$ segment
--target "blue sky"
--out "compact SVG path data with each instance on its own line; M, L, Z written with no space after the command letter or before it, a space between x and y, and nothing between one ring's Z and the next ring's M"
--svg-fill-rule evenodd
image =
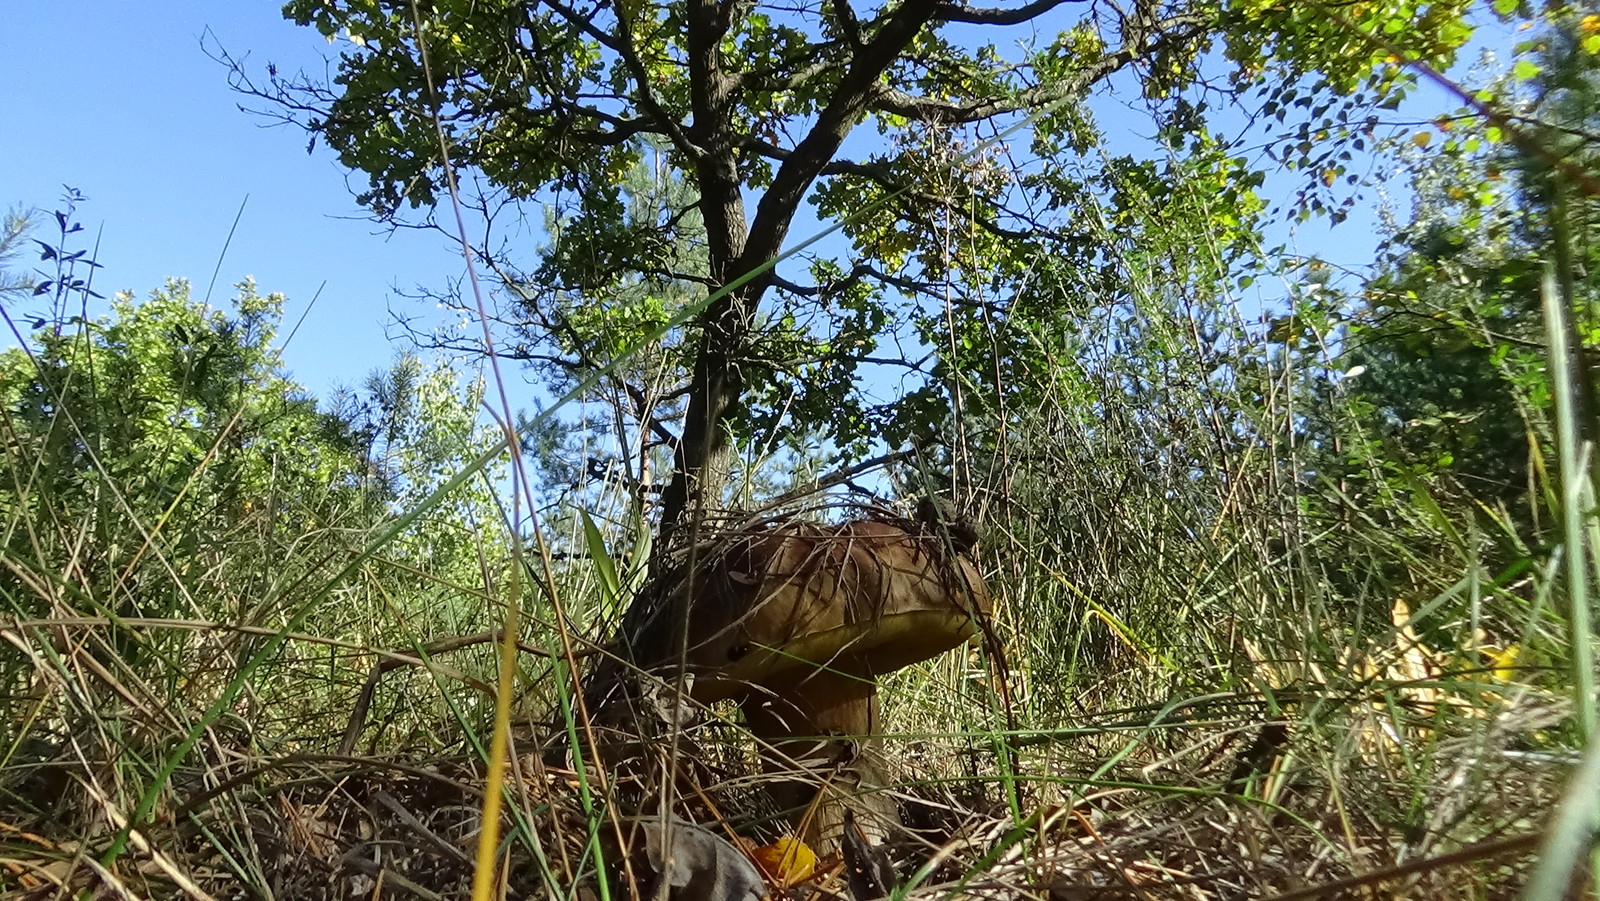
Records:
M79 188L90 200L79 212L90 237L102 226L98 289L148 292L169 277L188 277L203 296L241 202L245 209L222 266L213 300L224 301L234 281L248 275L264 290L288 294L287 324L297 321L326 281L303 326L283 354L295 378L322 397L335 385L353 383L393 356L384 331L390 305L409 314L425 312L393 290L441 286L464 271L460 256L436 233L387 233L363 217L350 192L364 186L363 176L351 176L323 149L307 155L305 133L239 111L240 96L228 89L226 71L202 52L201 38L247 60L256 75L271 61L281 70L319 72L339 51L314 31L284 21L272 0L131 4L63 0L51 3L8 3L6 28L0 31L0 162L0 207L17 203L53 210L64 184ZM1376 235L1370 213L1332 231L1317 223L1295 235L1280 225L1270 238L1350 264L1368 262ZM1113 128L1118 97L1097 100L1102 124ZM1433 95L1420 105L1440 109L1444 98ZM791 244L810 234L799 222Z
M201 36L207 29L234 55L249 54L252 65L317 71L338 52L317 34L284 21L273 1L120 3L64 1L8 3L0 43L0 208L17 204L55 210L64 183L78 188L90 199L78 211L89 239L103 226L96 287L104 294L127 288L144 295L170 277L188 277L203 296L241 203L246 204L217 281L213 302L226 301L234 281L252 275L262 290L288 294L285 329L304 313L323 281L327 285L283 356L297 380L321 396L336 384L356 382L392 356L384 328L393 286L437 285L463 271L462 258L437 235L409 232L388 235L362 216L347 185L347 175L328 152L306 155L306 134L290 128L264 128L265 121L238 111L240 96L228 89L225 70L202 53Z

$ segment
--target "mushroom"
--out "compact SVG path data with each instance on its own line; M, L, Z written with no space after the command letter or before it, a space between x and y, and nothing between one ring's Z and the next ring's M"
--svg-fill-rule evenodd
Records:
M801 838L813 843L836 840L845 812L833 789L859 788L863 793L850 801L866 831L881 839L898 820L894 800L882 790L886 782L873 737L879 732L877 678L976 639L992 604L980 573L935 528L909 521L866 519L830 526L795 521L740 534L711 555L691 587L685 663L695 675L689 694L698 702L738 700L750 729L762 741L768 773L790 773L775 788L774 795L797 818L820 790L829 794Z

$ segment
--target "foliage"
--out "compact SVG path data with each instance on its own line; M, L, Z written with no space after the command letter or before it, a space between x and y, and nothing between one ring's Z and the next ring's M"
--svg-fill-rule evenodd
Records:
M50 325L35 332L29 346L0 354L0 387L8 443L15 451L2 490L11 509L43 520L79 524L74 541L88 541L79 588L98 598L116 595L119 615L217 615L218 609L194 609L192 599L150 588L145 579L166 582L165 568L224 566L238 532L265 529L282 541L372 508L363 459L334 422L279 373L273 341L284 298L259 295L249 281L240 284L231 315L190 300L188 283L175 280L141 303L126 293L113 298L111 315L67 332ZM8 530L8 553L48 570L63 566L72 546L51 544L47 533Z
M1315 476L1339 487L1338 495L1322 497L1336 509L1351 503L1384 520L1409 506L1411 492L1422 489L1442 502L1452 518L1472 523L1488 543L1477 549L1496 573L1554 542L1546 502L1551 475L1543 461L1554 460L1553 399L1540 286L1548 260L1588 273L1597 261L1590 243L1573 238L1591 227L1594 200L1561 199L1552 159L1593 169L1584 142L1569 136L1591 133L1594 108L1574 93L1593 90L1594 55L1581 51L1573 22L1557 19L1523 48L1543 60L1550 77L1520 83L1510 74L1485 92L1516 102L1543 155L1506 145L1500 125L1464 115L1440 118L1434 127L1402 137L1415 199L1410 221L1391 238L1375 272L1352 298L1327 285L1303 297L1278 333L1286 348L1317 357L1329 345L1335 350L1318 392L1325 400L1308 424L1308 437L1316 448ZM1571 348L1583 362L1578 384L1592 411L1596 338L1593 279L1581 276L1570 282Z
M353 398L355 408L334 406L337 417L355 423L372 470L387 488L388 509L395 512L413 509L474 461L486 455L500 437L500 430L481 416L485 383L481 375L468 379L456 368L444 362L428 362L410 353L400 355L388 369L373 372ZM500 501L509 467L503 457L497 457L481 469L472 482L457 489L423 521L397 538L390 551L445 583L474 584L481 580L485 553L497 559L504 551L498 539L508 516ZM429 601L463 615L459 599L434 598Z
M432 116L499 199L546 205L546 244L527 262L507 243L478 249L500 280L499 344L558 392L604 372L572 431L543 412L518 424L528 453L548 465L538 533L508 504L498 431L479 420L483 384L409 354L320 406L283 375L271 346L281 302L243 285L231 313L192 303L182 282L90 320L92 261L55 238L52 317L0 362L7 467L0 474L2 624L8 722L53 740L78 805L44 801L0 770L5 820L102 855L96 879L246 884L265 895L377 892L376 881L453 897L471 866L453 837L484 834L480 804L491 662L459 644L489 638L503 608L527 610L518 700L560 718L533 728L596 754L491 753L525 769L504 795L515 840L496 847L508 893L553 896L605 885L593 862L627 815L664 810L762 841L777 839L750 744L717 709L688 711L657 689L639 695L649 721L615 739L570 696L575 661L642 585L661 470L711 472L683 447L697 414L726 432L746 486L771 496L826 454L915 449L906 488L946 489L983 534L976 554L999 603L982 649L901 670L884 688L882 752L907 764L892 786L936 858L879 874L896 898L1090 892L1125 883L1151 897L1306 895L1392 886L1409 897L1492 897L1523 876L1535 844L1558 832L1586 847L1584 782L1552 829L1550 803L1583 740L1590 627L1582 601L1600 545L1587 460L1560 436L1595 420L1563 409L1592 399L1595 344L1593 97L1600 19L1553 7L1497 10L1543 17L1502 78L1458 89L1464 109L1382 140L1372 118L1405 98L1416 62L1445 65L1468 35L1461 5L1232 3L1118 10L1091 4L1043 50L975 47L971 35L1066 13L1049 0L1008 12L912 1L857 19L848 8L543 3L419 5L433 94L405 3L290 3L291 13L352 41L336 89L274 80L267 91L375 179L369 200L381 214L442 199ZM1283 212L1343 217L1366 165L1402 158L1415 205L1366 273L1262 249L1272 222L1264 174L1209 104L1227 95L1266 122L1271 160L1300 174ZM736 276L772 259L804 194L843 236L742 287ZM1154 124L1148 141L1104 136L1092 99L1118 79L1136 82ZM127 810L158 868L130 864L102 823ZM335 744L358 684L369 688L348 738ZM530 573L538 603L514 603ZM1580 361L1570 385L1551 364Z
M1104 268L1095 248L1050 212L1078 207L1105 178L1130 186L1141 170L1157 192L1162 168L1127 155L1094 165L1099 133L1083 100L1120 78L1138 84L1181 171L1217 188L1207 220L1226 232L1248 229L1258 179L1213 131L1201 72L1219 57L1232 67L1226 96L1237 102L1259 89L1269 117L1304 110L1298 137L1273 138L1320 185L1343 171L1357 111L1399 101L1411 75L1387 61L1397 53L1444 65L1471 34L1461 3L1359 5L1351 22L1312 6L1202 0L1121 10L1046 1L1011 10L924 0L860 11L845 3L790 8L680 0L616 5L548 1L535 4L288 3L285 15L349 44L332 85L275 74L260 87L236 64L235 83L322 139L371 182L360 199L386 220L440 199L445 184L438 127L455 166L481 174L491 189L470 201L490 220L506 205L532 199L560 209L559 224L531 277L506 279L519 298L528 356L582 373L610 360L586 358L562 293L602 299L601 315L625 324L639 321L637 302L611 303L610 293L641 280L694 285L710 299L681 339L682 362L665 386L633 384L626 394L646 400L640 432L676 422L674 477L664 496L665 522L677 521L694 485L721 490L732 440L760 443L783 431L822 432L839 452L861 455L878 438L896 442L925 422L948 381L924 367L917 352L877 356L884 341L943 348L923 307L980 274L1000 285L1026 271L1044 297L1072 294L1079 270ZM774 267L808 194L823 222L842 223L845 242ZM641 217L630 176L647 157L684 190ZM872 405L859 390L886 368L926 385L904 405ZM1021 127L1032 157L1020 163L994 140ZM1007 52L1011 28L1036 29L1042 36Z
M34 279L25 274L15 274L12 270L14 261L21 255L23 245L35 225L31 210L14 207L7 210L0 222L0 298L31 295L35 287Z
M478 384L462 390L457 372L406 358L325 409L283 373L274 345L284 300L242 281L228 311L193 301L187 281L173 281L140 302L127 292L113 297L108 316L41 324L24 346L0 353L0 395L7 463L0 473L0 508L5 511L0 595L13 614L25 620L77 615L109 617L112 623L176 620L197 624L273 622L305 602L305 592L367 536L417 504L486 450L495 435L477 421ZM498 467L490 467L477 486L467 486L389 543L385 565L341 590L351 593L341 615L319 621L323 629L384 645L410 643L415 631L470 629L484 620L480 596L486 560L499 560ZM100 653L143 676L202 651L193 635L113 626ZM307 688L292 677L301 653L285 655L278 671L254 685L259 697L297 696ZM304 714L344 706L334 686ZM214 686L227 667L194 670L195 685ZM285 736L268 727L261 737L280 742Z

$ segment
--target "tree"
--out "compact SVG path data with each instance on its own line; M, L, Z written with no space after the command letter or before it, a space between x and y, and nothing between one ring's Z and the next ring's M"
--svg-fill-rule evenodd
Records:
M225 534L263 497L281 490L300 498L299 486L320 486L304 495L325 497L332 508L357 501L367 468L357 448L343 440L343 430L279 370L273 342L283 297L259 295L249 281L240 284L232 315L191 300L187 281L173 281L141 303L125 292L112 300L112 316L83 324L82 332L61 332L47 325L34 333L28 347L8 350L0 357L7 438L28 451L19 460L33 461L4 485L21 502L53 502L75 511L73 518L103 528L119 528L128 520L180 519L196 530ZM284 511L290 531L304 525L290 509Z
M1584 239L1593 226L1597 200L1568 182L1563 170L1594 170L1598 57L1581 48L1582 26L1574 14L1552 13L1542 29L1520 47L1515 68L1483 92L1516 115L1534 152L1507 144L1501 126L1468 115L1441 119L1450 129L1436 146L1430 128L1405 142L1416 201L1409 222L1388 241L1376 275L1367 281L1351 318L1341 366L1361 372L1343 391L1362 409L1363 428L1370 438L1389 443L1403 462L1449 473L1463 493L1491 506L1519 502L1530 488L1529 445L1549 438L1547 339L1541 306L1541 284L1546 260L1562 271L1573 328L1571 353L1581 361L1594 352L1596 327L1593 242ZM1595 363L1580 368L1580 398L1593 393Z
M1583 237L1595 223L1596 198L1582 183L1581 173L1594 171L1599 38L1584 49L1585 34L1600 30L1600 21L1558 8L1540 9L1501 73L1460 93L1479 102L1399 135L1386 146L1409 175L1413 209L1382 246L1373 272L1348 293L1328 284L1307 285L1274 332L1282 353L1305 361L1306 388L1316 400L1300 424L1306 464L1302 503L1318 522L1332 527L1316 554L1338 590L1355 597L1363 583L1451 584L1461 576L1452 553L1440 567L1440 546L1453 548L1498 578L1548 554L1559 537L1552 530L1554 434L1550 338L1543 308L1546 269L1555 273L1568 310L1568 353L1574 361L1576 398L1594 409L1597 331L1594 245ZM1596 420L1592 413L1578 415L1580 429L1593 431Z
M709 298L685 343L690 372L663 395L684 400L681 434L673 436L674 472L663 498L662 525L670 531L695 505L717 506L733 440L779 425L786 409L802 428L826 424L837 447L857 447L894 424L896 414L864 404L852 389L880 341L917 317L916 296L946 294L952 237L983 242L962 264L1006 276L1045 257L1082 257L1082 240L1040 224L1038 213L1071 202L1084 185L1066 176L1060 164L1095 141L1082 99L1123 72L1163 107L1162 122L1206 144L1205 105L1181 96L1222 53L1235 91L1268 84L1268 116L1300 103L1335 132L1338 110L1388 100L1405 86L1404 71L1381 64L1393 52L1446 61L1469 35L1459 2L1398 11L1373 4L1333 17L1298 4L1201 0L1122 7L1041 0L1010 8L917 0L860 11L845 0L782 8L744 0L619 0L410 4L295 0L284 7L289 18L352 42L332 86L275 73L260 87L236 64L235 82L320 138L372 181L360 199L382 218L437 202L446 188L440 137L454 164L500 192L472 199L484 213L529 198L561 207L563 225L528 282L528 309L548 309L550 292L579 291L596 298L629 279L651 278L694 284ZM774 265L810 193L823 219L846 224L844 260L814 256L804 274ZM626 175L653 150L692 194L646 221L630 215ZM996 155L960 151L1032 116L1026 135L1040 171L1029 176L998 165ZM1318 173L1338 171L1337 143L1322 134L1291 152ZM1010 29L1056 34L1009 57L999 49ZM697 242L693 260L681 253L685 235ZM869 122L878 135L857 139L857 128ZM890 360L931 377L917 361ZM501 248L485 245L478 252L495 261Z
M412 353L400 353L389 367L372 371L357 390L340 390L329 403L331 420L346 426L389 510L413 510L472 461L488 452L502 434L481 416L484 388L482 374L465 376L446 361L428 361ZM505 513L498 505L498 490L510 470L503 458L487 465L472 483L461 486L445 501L431 508L426 518L398 536L389 551L436 577L471 585L482 578L481 560L501 552L500 530L484 527L502 521Z
M659 493L658 473L671 471L671 455L662 451L677 442L671 424L682 419L684 394L674 386L686 369L687 349L678 332L657 336L661 327L704 293L702 287L684 278L661 275L620 275L596 291L565 285L559 272L567 265L582 266L576 248L588 246L570 235L579 225L547 207L544 224L551 259L534 271L523 272L511 259L493 259L495 273L506 290L496 296L491 315L501 335L499 351L523 362L548 391L561 396L580 387L590 375L604 374L584 392L584 401L597 401L603 413L568 422L550 422L533 442L539 462L559 485L586 480L632 484L636 502ZM645 229L683 210L673 246L661 250L687 272L704 272L704 236L692 196L681 178L655 164L662 148L654 147L651 158L640 160L621 182L629 228ZM460 317L452 323L426 332L401 319L408 337L421 347L471 356L482 353L476 298L462 297L459 283L441 291L424 287L419 298Z
M109 317L42 320L23 345L0 352L0 443L6 450L0 470L0 508L4 513L0 552L12 564L0 573L0 602L24 618L44 616L176 617L211 621L270 616L275 598L263 597L262 563L272 559L282 575L301 561L285 551L344 528L363 528L387 514L367 478L367 464L345 428L281 373L273 347L283 297L259 295L249 282L241 283L231 313L191 300L187 282L172 281L141 303L125 292L113 298ZM175 652L189 636L114 627L102 652L133 664ZM57 296L56 310L83 296L83 285Z
M31 295L35 287L33 279L25 274L17 274L12 271L12 265L20 255L22 246L34 226L30 210L14 207L6 212L0 222L0 298Z

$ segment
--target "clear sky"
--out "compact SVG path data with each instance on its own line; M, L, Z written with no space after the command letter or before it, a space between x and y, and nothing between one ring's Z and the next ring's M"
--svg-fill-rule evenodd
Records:
M245 208L217 279L213 302L226 301L236 280L253 275L262 291L288 295L285 330L306 311L324 280L327 285L283 356L296 379L320 396L337 384L354 383L392 356L384 328L394 287L438 286L463 272L463 260L436 233L386 233L362 217L337 161L326 151L306 154L307 135L289 127L264 128L265 120L239 111L242 98L228 88L225 69L202 52L201 37L249 60L259 71L270 60L282 70L318 72L338 51L313 30L285 21L272 1L112 3L101 0L10 1L0 30L0 208L18 204L54 210L64 184L79 188L89 199L79 210L89 241L103 225L96 287L104 294L128 288L143 296L170 277L188 277L202 297L242 202ZM395 309L415 312L415 304L395 298Z
M10 0L0 43L0 207L18 203L53 210L64 184L80 188L90 201L79 210L90 237L103 226L97 289L148 292L170 277L188 277L203 296L241 202L245 209L222 266L213 300L224 301L234 281L252 275L262 290L288 294L287 325L299 319L324 281L327 285L283 357L295 378L321 397L337 384L354 383L393 355L384 330L390 306L409 315L427 312L393 292L423 285L438 288L464 271L461 258L439 234L414 232L386 233L362 216L350 189L364 187L364 176L349 176L323 148L307 155L307 134L240 111L224 68L203 53L202 40L247 59L258 76L269 61L281 70L319 73L340 48L284 20L273 0L137 3ZM1355 265L1369 261L1375 235L1370 210L1338 230L1315 224L1293 236L1280 224L1269 237ZM1119 100L1102 97L1104 126ZM1424 104L1436 110L1451 106L1435 95ZM809 236L798 223L794 242Z

